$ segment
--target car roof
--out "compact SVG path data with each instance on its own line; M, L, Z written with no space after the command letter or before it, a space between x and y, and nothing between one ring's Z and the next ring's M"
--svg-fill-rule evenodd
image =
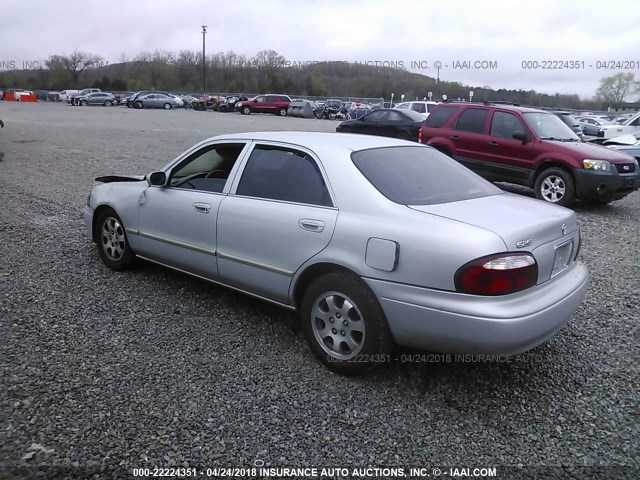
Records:
M386 137L341 133L308 132L300 131L276 131L272 132L247 132L243 133L227 134L209 138L205 141L216 140L242 140L271 141L275 142L288 143L305 147L313 151L321 151L331 148L346 149L351 151L366 150L364 149L397 146L410 146L407 141ZM417 142L411 142L416 146L421 146Z
M438 104L438 107L451 105L456 106L465 106L471 108L477 107L481 107L516 111L522 113L548 113L552 114L553 112L546 110L530 107L526 107L496 103L455 102L443 102Z

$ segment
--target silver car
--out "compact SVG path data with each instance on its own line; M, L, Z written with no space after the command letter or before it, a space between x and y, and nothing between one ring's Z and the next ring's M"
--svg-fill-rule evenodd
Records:
M183 153L161 170L139 177L106 176L96 179L104 184L94 187L83 210L88 236L96 243L104 264L116 270L125 270L138 257L238 290L299 312L303 331L312 350L327 367L344 374L355 374L387 360L394 344L438 352L516 354L540 345L561 329L584 299L589 273L577 258L581 239L573 210L505 192L431 147L391 138L346 134L293 132L227 134L207 139Z
M172 108L175 108L180 106L177 100L171 96L159 93L152 93L140 97L136 99L136 105L140 108L162 108L168 110Z
M84 95L75 97L74 101L76 105L84 106L91 105L95 105L112 106L116 101L114 95L110 93L104 92L95 92Z

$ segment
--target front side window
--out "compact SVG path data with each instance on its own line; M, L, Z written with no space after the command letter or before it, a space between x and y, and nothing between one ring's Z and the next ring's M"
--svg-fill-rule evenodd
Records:
M306 153L287 148L264 145L257 145L248 159L235 194L245 196L320 206L333 206L329 192L319 167L313 158Z
M527 132L524 125L516 115L506 112L496 111L493 115L490 132L490 136L503 138L512 139L514 131L519 131L525 133Z
M229 144L217 144L204 147L183 161L172 170L169 185L175 188L189 189L213 192L222 192L224 186L235 163L246 144Z
M489 111L486 109L468 108L459 117L454 128L455 130L478 134L482 134L484 132L484 128Z

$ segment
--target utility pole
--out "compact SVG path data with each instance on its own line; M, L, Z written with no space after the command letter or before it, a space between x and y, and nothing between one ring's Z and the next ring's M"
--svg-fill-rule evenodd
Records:
M207 31L207 27L206 25L202 25L202 29L203 41L202 47L203 69L203 95L206 95L206 64L205 43L205 36Z

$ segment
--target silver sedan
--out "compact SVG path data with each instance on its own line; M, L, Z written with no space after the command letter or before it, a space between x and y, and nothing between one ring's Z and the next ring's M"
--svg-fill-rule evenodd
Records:
M438 352L515 354L535 348L561 329L584 299L589 274L578 258L580 235L574 211L503 191L431 147L395 139L360 135L294 132L228 134L210 138L189 149L161 170L140 177L110 176L98 178L83 211L89 238L96 243L104 264L118 271L130 267L138 257L238 290L300 313L301 327L312 350L326 366L341 373L355 374L387 360L394 344Z
M164 94L156 93L152 93L140 97L136 99L135 103L138 108L162 108L166 110L172 109L180 106L179 102L174 98L170 96Z

